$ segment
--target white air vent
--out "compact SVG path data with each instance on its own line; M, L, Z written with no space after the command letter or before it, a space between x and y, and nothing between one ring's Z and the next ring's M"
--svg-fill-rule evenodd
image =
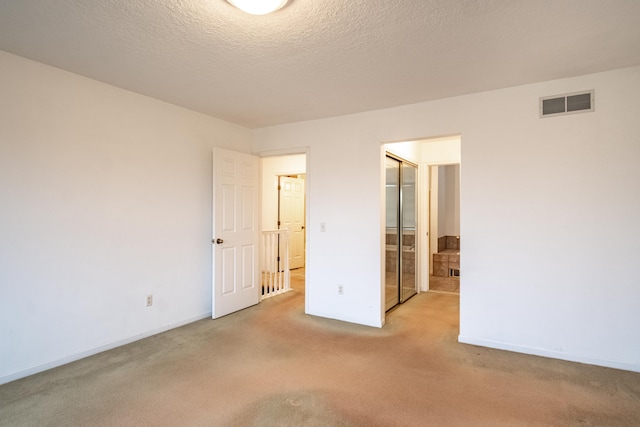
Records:
M554 96L542 97L539 100L539 105L540 117L546 117L570 114L594 111L595 105L594 90L586 91Z

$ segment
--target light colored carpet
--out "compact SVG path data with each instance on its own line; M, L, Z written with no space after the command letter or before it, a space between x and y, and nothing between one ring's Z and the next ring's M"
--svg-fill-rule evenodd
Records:
M299 289L267 300L257 306L218 320L204 320L25 379L0 386L0 426L126 426L130 425L185 426L514 426L526 425L553 426L576 425L619 426L640 426L640 374L458 344L458 295L431 293L418 295L388 315L386 327L377 329L304 315L304 290Z

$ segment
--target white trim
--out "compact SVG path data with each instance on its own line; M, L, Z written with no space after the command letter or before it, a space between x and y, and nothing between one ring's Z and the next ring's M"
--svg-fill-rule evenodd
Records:
M174 329L204 319L211 318L212 313L209 312L204 314L184 320L174 324L168 325L127 338L72 355L50 362L0 377L0 385L55 368L93 355L132 343L136 341Z
M310 146L299 146L301 147L296 147L281 149L270 150L258 151L253 151L252 154L257 156L261 158L266 157L276 157L283 156L300 154L304 154L308 155L310 151Z
M640 364L627 362L616 360L604 359L550 350L527 346L523 346L511 344L499 341L480 339L459 335L458 342L462 343L526 354L575 362L606 367L629 371L640 372Z

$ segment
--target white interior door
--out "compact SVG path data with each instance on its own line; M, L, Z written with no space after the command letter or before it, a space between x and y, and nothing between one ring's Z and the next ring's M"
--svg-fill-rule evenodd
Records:
M304 267L305 259L305 184L304 179L287 177L280 177L279 228L285 228L289 230L289 247L290 253L289 264L289 268L292 269Z
M257 157L228 150L216 148L213 155L213 232L212 317L217 318L258 303L260 298L259 269L259 165Z

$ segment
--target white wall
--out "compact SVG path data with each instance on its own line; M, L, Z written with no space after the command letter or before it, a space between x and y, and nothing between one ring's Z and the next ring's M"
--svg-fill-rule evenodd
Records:
M447 182L447 235L460 236L460 205L459 201L460 197L460 165L451 165L446 166Z
M5 382L146 335L211 315L211 154L213 145L249 152L251 134L249 130L9 54L0 52L0 271L0 382ZM154 294L154 306L145 308L146 294Z
M380 286L381 246L383 235L379 229L384 226L381 222L383 208L381 194L384 183L380 169L383 156L380 141L376 140L374 150L370 149L369 137L350 125L351 118L336 118L331 120L302 123L279 127L267 128L254 131L258 142L253 148L256 153L283 149L298 148L301 140L309 149L307 163L308 206L307 243L308 248L306 269L307 279L306 285L307 313L354 322L380 326L382 321L380 309L382 298ZM371 165L376 165L375 183L371 183ZM344 285L344 294L339 296L336 289L339 284ZM320 223L326 223L326 232L321 231ZM309 240L313 241L313 249L309 245Z
M422 162L431 165L438 165L455 164L461 162L461 138L459 134L454 136L434 138L422 141L421 148L421 156Z
M447 181L446 166L438 166L437 192L438 200L437 209L438 207L437 218L438 219L437 226L437 237L442 237L447 235L448 212L447 205Z
M296 155L274 156L261 158L261 174L262 180L261 184L262 230L273 230L278 229L277 223L278 213L278 176L283 175L306 174L306 155L302 154L294 154Z
M460 170L459 165L448 165L444 166L438 166L438 171L439 175L438 182L438 237L447 236L460 236L460 226L459 217L460 213L459 206L459 176Z
M640 107L634 100L640 96L640 66L569 79L541 83L348 116L256 130L255 151L296 147L301 140L310 146L308 173L314 182L309 191L309 313L371 325L381 325L384 317L381 294L382 174L380 143L434 135L462 134L461 231L464 240L462 257L460 341L640 371L640 330L632 326L640 323L640 267L636 260L640 258L640 168L636 167L640 156ZM595 88L596 112L543 119L538 118L538 97ZM337 295L336 284L345 283L345 296ZM603 243L619 235L614 249ZM327 222L327 233L320 233L319 222Z

